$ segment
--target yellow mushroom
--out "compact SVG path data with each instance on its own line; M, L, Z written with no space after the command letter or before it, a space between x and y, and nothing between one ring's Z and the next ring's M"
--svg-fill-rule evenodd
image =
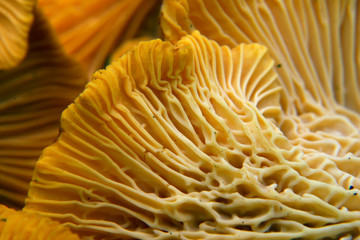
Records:
M61 120L61 133L55 143L45 149L36 166L24 212L36 212L62 222L83 237L127 239L311 239L359 237L360 224L359 185L347 190L325 169L312 169L307 163L301 148L293 145L276 125L275 120L281 112L280 95L281 89L273 66L274 62L264 46L257 44L241 44L231 49L209 40L196 31L173 44L157 40L141 43L103 70L97 71L83 93L63 112Z
M73 60L69 59L61 48L46 21L40 12L36 11L34 23L29 35L29 48L25 59L15 67L8 70L0 71L0 189L0 203L16 207L22 207L25 199L35 164L43 148L53 142L59 132L59 120L61 113L83 89L87 80L81 66Z
M16 211L5 206L0 204L0 239L5 240L5 239L28 240L80 240L79 236L78 236L70 231L69 228L63 226L58 222L52 220L35 213L28 213L21 211Z
M161 11L161 25L165 39L175 42L183 36L197 30L209 38L221 44L233 47L240 43L260 43L268 47L270 55L275 61L274 69L279 76L281 113L275 119L275 123L292 144L299 147L304 154L304 158L311 168L326 171L333 176L337 184L347 189L351 186L360 187L360 84L360 1L348 1L336 0L332 1L314 0L295 1L287 0L268 1L264 0L255 1L233 0L227 1L207 0L183 1L165 0Z

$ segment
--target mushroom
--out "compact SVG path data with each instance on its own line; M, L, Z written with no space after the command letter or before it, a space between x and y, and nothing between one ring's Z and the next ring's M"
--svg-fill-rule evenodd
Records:
M0 239L5 239L28 240L30 239L35 240L80 240L79 236L78 236L70 231L69 228L63 226L59 223L48 218L39 215L35 213L28 213L21 211L16 211L5 206L0 204Z
M42 9L57 33L60 41L69 55L73 57L84 66L90 78L92 74L102 66L106 58L114 49L119 41L127 40L133 37L144 19L154 7L159 4L159 0L89 0L85 1L81 0L68 1L56 0L52 1L44 0L38 0L39 5Z
M87 80L80 65L67 57L52 32L46 21L40 12L36 10L34 23L29 35L29 48L25 59L14 68L0 72L0 190L0 203L19 208L23 206L35 164L43 148L52 143L58 134L60 114L74 99L83 89Z
M12 68L21 62L25 56L28 46L28 42L27 42L30 29L33 22L34 17L33 9L34 11L35 0L2 0L0 3L0 34L1 38L0 45L0 70Z
M270 55L275 61L274 69L279 74L279 83L282 90L280 94L281 113L274 119L275 123L293 145L298 146L304 154L304 158L311 168L324 170L333 176L337 183L347 189L354 185L359 189L360 163L360 71L360 1L316 1L312 0L296 1L285 0L281 1L245 1L241 0L221 1L211 0L183 1L165 0L161 12L161 25L165 39L175 42L183 36L197 30L209 38L228 46L233 47L240 43L261 43L268 47Z
M280 94L281 89L274 67L274 61L270 56L266 47L259 44L241 44L231 49L208 39L196 31L175 43L158 40L142 42L104 70L96 72L84 91L63 113L61 119L61 133L56 141L44 150L36 165L24 211L35 212L62 222L83 237L89 236L98 239L310 239L337 238L347 239L358 236L360 228L360 198L359 185L345 190L326 169L313 169L307 163L301 148L293 145L276 125L275 120L281 112Z

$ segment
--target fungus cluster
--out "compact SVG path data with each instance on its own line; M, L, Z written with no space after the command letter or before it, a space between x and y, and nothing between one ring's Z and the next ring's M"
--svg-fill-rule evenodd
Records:
M41 153L34 170L32 164L26 174L33 177L28 190L26 182L20 195L13 196L10 183L20 175L11 175L1 164L14 164L15 160L0 161L0 177L11 180L0 189L0 197L21 202L25 192L27 197L21 214L32 214L59 222L82 239L330 239L360 239L360 71L360 1L291 0L228 0L163 0L159 15L162 39L151 40L150 35L130 39L110 55L121 32L124 40L132 37L145 15L158 2L150 1L141 9L139 1L106 1L101 6L97 0L86 3L76 1L84 16L71 9L62 13L53 10L64 3L39 0L56 31L51 36L58 37L69 55L59 49L59 56L45 48L38 34L31 34L37 27L37 10L30 35L28 56L13 70L0 72L0 123L5 119L9 124L17 119L22 120L21 128L13 127L7 138L0 137L0 160L2 143L6 150L4 156L26 156L26 149L8 147L22 142L12 137L30 128L36 136L50 136L38 126L50 126L44 121L32 121L28 110L52 120L60 120L59 135L47 138L52 143L47 148L37 146L32 162ZM48 115L42 106L50 106L50 96L65 104L78 93L65 97L61 94L83 87L88 73L105 60L105 54L111 63L106 68L95 72L82 93L59 115ZM65 72L54 78L35 68L49 62L50 57L40 50L57 57L52 68L60 67ZM5 94L20 83L27 89L35 86L36 97L25 90L21 92L19 106L16 94ZM1 77L15 75L31 68L34 75L19 78ZM54 80L43 85L33 78L43 76ZM65 87L59 92L46 84ZM9 113L2 115L1 106L7 107ZM0 134L9 130L0 125ZM117 20L112 26L107 24L113 18ZM129 10L119 17L125 6ZM75 30L84 27L85 34ZM49 94L41 96L42 88ZM76 27L70 24L73 17Z

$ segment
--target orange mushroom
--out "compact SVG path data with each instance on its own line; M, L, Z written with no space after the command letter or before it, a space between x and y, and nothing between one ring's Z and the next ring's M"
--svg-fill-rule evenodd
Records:
M360 228L359 181L350 189L346 189L325 169L313 169L307 164L303 150L293 145L276 125L274 120L281 114L280 99L281 88L273 67L274 63L265 46L257 44L242 44L231 49L209 40L196 31L173 44L159 40L141 43L103 70L97 71L83 93L63 112L61 120L61 133L55 143L45 149L36 166L24 211L30 212L34 211L62 222L83 237L89 236L99 239L113 238L138 239L312 239L358 237Z
M59 223L35 213L28 213L21 211L16 211L7 207L3 205L0 205L0 239L33 240L80 240L80 238L75 234L71 232L68 228L63 226Z
M158 0L77 0L64 1L60 0L55 1L39 0L38 2L51 24L55 29L62 44L69 55L72 56L84 66L89 76L89 77L104 64L106 58L114 49L118 45L119 41L123 41L134 37L141 24L145 18L160 1Z
M66 56L41 13L36 11L34 23L29 35L29 48L26 58L14 68L0 72L0 190L0 203L19 208L23 206L35 164L43 148L53 142L59 131L59 119L62 112L82 90L87 80L81 66Z
M14 67L20 63L26 55L28 47L28 37L34 18L34 12L35 0L1 0L0 5L0 70L7 69Z

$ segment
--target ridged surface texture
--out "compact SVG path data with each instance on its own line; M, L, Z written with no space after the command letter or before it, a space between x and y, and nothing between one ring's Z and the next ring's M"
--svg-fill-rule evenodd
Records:
M347 1L317 1L313 0L297 1L286 0L282 1L236 1L216 1L210 0L180 1L164 0L161 16L161 24L165 39L175 42L183 36L196 30L221 44L229 46L235 46L240 43L249 43L256 42L265 45L269 50L270 55L275 61L274 69L279 75L281 113L274 118L274 123L287 138L292 145L298 147L303 153L302 157L311 168L326 172L334 178L337 184L347 189L359 189L360 175L360 110L359 106L360 68L360 1L353 0Z
M61 133L56 142L45 149L37 164L24 211L35 211L62 222L83 237L92 236L96 239L325 239L351 239L359 236L360 226L359 157L354 155L334 156L320 150L307 152L301 147L293 145L276 124L275 119L282 114L280 100L281 86L273 67L275 62L270 56L266 47L258 44L241 44L231 49L209 40L196 31L173 44L157 40L141 43L104 70L97 71L83 93L63 113L61 120ZM342 144L348 142L344 136Z
M21 62L25 56L27 52L28 46L28 38L29 34L34 18L34 12L35 0L2 0L0 3L0 69L7 69L11 68L15 66Z
M58 134L60 114L75 98L83 90L87 80L81 66L66 56L60 45L56 42L46 21L39 11L35 17L34 25L30 33L29 42L29 51L25 59L15 68L8 70L0 71L0 189L0 203L18 207L22 207L25 199L35 163L44 147L52 143Z
M26 213L22 211L16 211L7 207L3 205L0 205L0 240L8 240L12 239L17 240L80 240L79 236L71 232L69 228L63 226L58 222L52 220L35 213Z
M233 47L240 43L248 43L257 42L267 46L271 55L275 59L278 74L285 91L281 101L285 112L298 114L309 111L307 105L321 105L328 109L339 108L334 111L342 112L342 106L349 108L360 114L360 1L354 0L335 0L331 1L321 0L306 0L302 1L286 0L258 0L254 1L236 0L223 1L211 0L178 1L174 0L165 0L162 13L162 25L165 37L175 42L182 36L196 29L209 38L215 40L220 44Z

